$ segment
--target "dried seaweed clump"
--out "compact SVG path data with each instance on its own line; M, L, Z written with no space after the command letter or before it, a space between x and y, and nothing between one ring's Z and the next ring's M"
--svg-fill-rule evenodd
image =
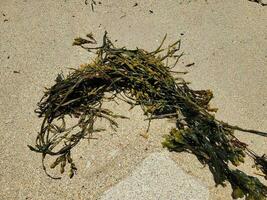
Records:
M192 90L181 77L176 77L179 72L172 71L173 66L168 66L162 62L169 58L175 58L177 63L182 54L177 53L180 47L180 41L175 42L166 49L161 48L166 37L155 51L149 52L142 49L129 50L125 48L116 48L109 39L105 33L102 46L91 48L87 44L96 43L91 34L87 35L88 39L76 38L74 44L96 54L96 58L90 64L86 64L73 71L66 77L61 74L57 76L55 85L45 91L36 111L44 120L37 137L35 147L29 146L30 149L43 155L43 165L46 173L50 176L46 171L44 160L47 155L56 156L56 161L49 167L53 168L59 165L62 174L68 162L69 176L73 177L77 169L71 157L71 151L83 138L91 139L94 132L103 131L95 128L94 123L100 118L108 120L114 130L118 125L115 118L126 118L115 114L111 111L102 107L104 101L114 101L118 98L133 106L140 106L150 121L161 118L171 118L176 121L176 125L164 139L163 146L172 151L180 152L185 151L195 154L202 164L208 165L214 177L216 184L224 185L228 180L233 188L232 198L246 197L246 199L263 200L267 195L267 187L256 178L248 175L229 164L236 166L243 162L246 154L255 161L255 165L261 172L263 176L267 177L267 160L265 155L259 156L235 137L234 130L254 133L266 137L266 133L250 130L246 130L236 126L232 126L224 122L217 120L214 116L215 109L210 108L209 103L213 96L211 90ZM67 127L66 122L67 115L77 119L77 124Z

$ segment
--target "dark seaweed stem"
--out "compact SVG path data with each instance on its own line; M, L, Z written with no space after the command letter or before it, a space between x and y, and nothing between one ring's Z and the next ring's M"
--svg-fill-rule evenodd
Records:
M176 120L176 128L172 129L163 142L163 146L172 151L184 151L194 153L201 163L208 165L216 184L224 185L226 180L231 183L233 189L232 198L243 197L260 200L265 198L267 189L257 178L250 176L239 170L230 169L229 164L237 166L244 162L244 157L247 155L253 159L256 167L266 176L266 156L258 156L244 143L234 136L235 130L261 135L266 137L266 133L253 130L249 130L230 125L215 118L214 113L216 109L210 107L209 103L213 96L211 90L192 90L182 78L176 76L183 73L178 73L171 70L173 66L168 66L162 62L169 58L175 58L177 63L182 54L178 54L180 47L180 41L173 43L166 49L162 49L166 36L156 51L148 52L142 49L129 50L125 48L116 48L109 39L105 32L102 45L98 47L88 47L88 45L97 44L92 34L88 34L86 39L82 38L76 38L73 44L95 53L96 57L92 63L82 65L67 76L58 75L55 85L48 89L39 103L36 112L44 119L36 139L35 147L29 146L31 150L42 154L44 162L47 155L58 157L50 168L60 167L60 172L64 173L66 166L69 166L69 176L73 177L77 169L71 157L71 151L83 139L93 139L93 133L104 130L95 128L95 122L100 119L108 121L112 129L116 130L118 126L115 118L127 118L116 114L110 110L102 108L103 101L115 101L119 98L132 106L140 106L149 121L164 118L172 118ZM67 115L77 120L75 125L68 127L66 119ZM43 162L43 167L46 172L46 168Z
M249 0L249 1L257 3L263 6L267 6L267 3L264 3L263 0Z

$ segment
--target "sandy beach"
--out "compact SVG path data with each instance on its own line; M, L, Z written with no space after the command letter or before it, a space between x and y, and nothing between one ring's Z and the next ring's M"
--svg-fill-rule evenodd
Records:
M124 103L118 105L110 103L105 105L118 113L127 115L131 120L122 119L118 120L120 126L117 131L102 133L97 135L98 140L84 141L72 152L79 172L71 180L65 175L59 180L54 180L46 176L41 166L41 155L31 152L26 145L34 143L42 121L34 112L37 103L43 95L44 88L52 86L58 73L62 72L67 73L70 67L77 68L80 64L89 62L93 55L80 48L72 46L73 38L92 32L97 40L101 40L105 30L117 46L137 47L149 50L156 49L167 32L166 44L181 39L181 52L185 52L175 69L190 72L183 77L192 83L191 87L195 89L211 89L214 93L213 106L219 108L216 118L246 128L267 131L267 7L245 0L149 0L145 1L107 0L98 1L92 10L89 0L87 5L84 0L0 0L0 152L0 195L2 200L25 199L29 200L42 199L89 199L116 200L129 199L174 200L195 199L226 200L231 199L231 187L216 187L209 169L200 164L196 157L187 153L171 153L161 147L162 136L168 133L173 124L165 120L160 120L151 124L148 139L140 136L147 129L147 123L140 108L136 108L129 112L129 106ZM236 131L236 137L245 142L260 155L267 154L267 138ZM254 163L248 159L241 169L252 175L257 171L250 166ZM140 187L137 180L147 176L141 183L148 187ZM194 66L188 67L184 66L194 62ZM266 186L267 181L259 177ZM152 169L151 175L147 169ZM185 198L184 194L190 195Z

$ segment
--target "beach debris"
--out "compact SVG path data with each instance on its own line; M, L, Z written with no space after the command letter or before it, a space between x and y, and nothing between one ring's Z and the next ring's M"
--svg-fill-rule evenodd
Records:
M94 12L94 6L98 4L97 3L95 0L89 0L92 2L90 3L92 11ZM90 4L88 2L88 0L85 0L85 5L86 5ZM102 2L98 2L99 5L103 3Z
M228 181L233 189L232 198L239 198L243 197L247 200L251 199L260 200L267 199L267 187L260 182L258 178L248 175L236 168L244 162L245 155L254 160L255 166L266 178L267 172L267 160L266 155L260 156L251 150L248 145L238 139L234 134L235 130L267 137L267 133L254 130L244 129L216 119L214 113L217 110L210 107L210 102L214 94L209 90L192 90L187 83L180 75L185 73L173 71L174 66L165 64L165 59L179 59L183 54L179 53L181 40L179 40L164 48L163 47L166 36L156 50L150 52L139 48L134 49L118 48L112 43L105 32L102 45L95 47L90 46L96 43L92 34L88 34L86 39L82 38L76 38L73 44L79 46L88 51L95 53L96 57L92 62L82 65L67 75L59 74L54 85L46 90L35 111L43 120L40 130L37 135L35 146L29 146L30 150L42 154L42 163L45 173L52 178L61 178L52 176L46 171L45 160L46 156L53 156L57 158L50 168L60 167L60 173L64 173L65 167L69 166L69 175L71 179L77 170L71 155L72 149L79 144L82 139L91 140L95 132L105 131L96 127L95 122L103 119L109 123L110 127L114 130L118 127L117 118L128 119L127 117L117 114L103 107L104 102L119 99L128 103L131 107L140 106L149 124L153 120L165 118L176 121L169 134L164 136L163 146L174 152L188 152L194 154L203 165L207 165L213 175L216 185L224 185ZM70 126L67 122L68 117L76 120L76 124Z
M194 61L193 63L188 63L190 64L185 65L185 67L190 67L194 65L195 65Z
M127 16L126 15L125 13L124 15L120 16L120 20L121 19Z
M263 6L267 6L267 3L264 3L263 0L249 0L249 1L257 3Z

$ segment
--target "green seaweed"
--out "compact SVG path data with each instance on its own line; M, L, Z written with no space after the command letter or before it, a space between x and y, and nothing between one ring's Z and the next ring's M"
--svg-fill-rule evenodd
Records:
M262 172L263 176L267 177L267 159L265 155L260 156L247 147L248 145L240 141L234 134L235 130L252 133L266 137L266 133L253 130L249 130L230 125L222 121L217 120L214 115L215 109L210 108L209 102L213 97L211 90L194 90L189 87L187 82L182 77L174 78L180 73L171 70L175 65L167 66L163 61L169 58L175 58L177 63L183 54L178 52L180 48L180 41L176 41L165 49L162 47L166 37L155 51L149 52L139 48L131 50L124 47L120 48L115 47L105 32L102 45L98 47L87 47L96 42L92 34L88 34L86 39L76 38L73 44L95 53L96 57L91 63L82 65L65 77L62 73L57 76L55 85L45 91L44 95L39 103L36 112L43 120L40 130L37 136L35 146L28 146L31 150L42 154L43 167L48 176L53 177L47 172L44 161L47 155L57 157L50 169L60 165L60 172L64 174L66 166L69 166L69 176L73 177L77 169L71 157L71 150L83 139L92 139L94 133L104 130L95 128L94 124L99 119L106 119L115 131L118 126L115 118L127 118L102 107L104 101L115 101L119 98L134 107L140 106L149 121L164 118L176 119L176 125L165 138L162 144L171 151L179 152L184 151L194 153L201 163L208 166L214 177L216 185L224 185L228 180L233 188L232 198L244 197L257 200L265 199L267 195L267 187L256 178L248 175L237 169L231 169L230 163L237 167L243 162L246 155L254 160L256 168ZM75 125L67 127L66 120L67 115L77 120ZM110 94L107 98L106 92Z

